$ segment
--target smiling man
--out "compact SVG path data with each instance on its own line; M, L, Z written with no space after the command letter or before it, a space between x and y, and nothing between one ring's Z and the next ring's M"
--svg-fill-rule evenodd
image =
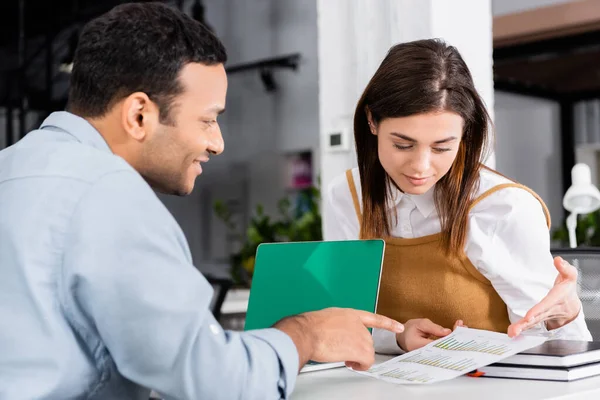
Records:
M154 3L127 3L90 22L83 30L75 56L67 111L54 113L16 145L0 152L0 393L0 399L148 399L151 387L168 399L264 399L287 398L293 389L297 372L307 361L345 361L355 368L366 369L374 362L373 340L366 327L378 327L401 333L402 325L387 318L355 310L329 309L286 318L269 329L241 333L223 331L208 309L213 289L193 265L183 232L152 190L179 195L190 194L206 160L223 152L224 144L216 117L224 111L227 86L225 70L226 52L219 40L200 24L166 5Z

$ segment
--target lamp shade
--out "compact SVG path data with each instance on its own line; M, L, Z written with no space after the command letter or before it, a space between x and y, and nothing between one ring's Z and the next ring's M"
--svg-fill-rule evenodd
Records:
M580 162L574 166L571 173L572 177L572 185L567 191L563 199L563 207L571 213L582 214L592 213L600 208L600 192L596 186L591 183L591 174L589 166Z

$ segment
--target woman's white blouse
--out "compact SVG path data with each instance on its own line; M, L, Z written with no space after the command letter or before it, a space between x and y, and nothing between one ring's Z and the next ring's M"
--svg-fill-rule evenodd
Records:
M498 190L480 202L470 211L465 253L474 266L488 279L507 306L509 318L512 324L519 320L548 293L553 286L557 274L550 251L550 239L545 216L540 202L531 194L523 189L511 187ZM399 219L392 229L392 237L413 238L439 233L441 228L433 197L433 189L422 195L410 195L393 188L391 197ZM324 240L348 240L359 239L359 222L355 211L352 197L345 174L333 180L325 194L324 205ZM582 310L574 321L558 329L548 332L544 323L533 329L529 333L542 333L556 339L592 340ZM383 353L400 353L394 334L383 330L374 329L373 333L376 351ZM512 182L507 179L488 170L483 170L480 176L479 195L500 184ZM359 201L362 205L359 173L356 167L353 172Z

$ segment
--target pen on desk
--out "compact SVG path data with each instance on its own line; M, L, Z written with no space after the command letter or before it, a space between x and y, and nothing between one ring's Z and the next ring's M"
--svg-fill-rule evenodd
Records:
M477 370L471 372L466 374L467 376L474 377L480 377L485 375L485 373Z

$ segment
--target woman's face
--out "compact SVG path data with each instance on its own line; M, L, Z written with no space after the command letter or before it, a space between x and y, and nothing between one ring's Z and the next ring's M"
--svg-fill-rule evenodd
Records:
M463 131L464 123L463 118L457 114L450 112L444 111L440 112L419 114L406 117L382 119L377 125L373 122L370 115L368 116L371 133L378 137L378 155L382 166L395 183L406 194L423 194L433 187L450 169L457 155Z

